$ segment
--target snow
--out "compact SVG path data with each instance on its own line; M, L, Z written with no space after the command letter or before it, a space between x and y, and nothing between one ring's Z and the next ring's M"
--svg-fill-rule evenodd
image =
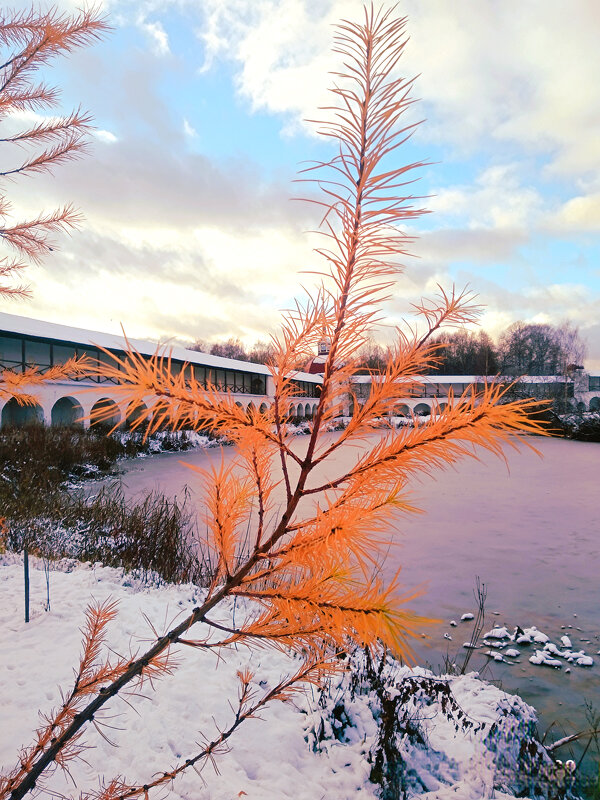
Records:
M0 763L6 771L14 765L19 744L28 745L39 722L38 711L47 712L60 703L60 688L69 689L78 659L84 611L90 600L118 599L120 612L109 628L107 644L117 653L141 652L152 637L151 624L162 634L198 604L204 591L192 585L145 587L119 570L69 561L55 566L50 576L51 611L42 610L46 592L44 572L31 559L31 623L22 622L22 566L17 555L0 557L0 695L3 699L0 721ZM164 796L172 800L229 800L239 796L254 800L313 800L324 796L341 800L359 797L376 799L376 787L368 781L371 768L367 755L378 739L377 716L372 693L358 694L351 701L347 674L335 680L320 704L317 690L311 687L287 703L276 702L261 711L260 718L249 720L230 739L231 750L217 756L218 775L208 763L199 775L192 770L179 777ZM286 653L270 650L229 649L222 660L208 652L182 647L175 654L177 666L173 675L159 680L142 695L113 700L104 714L105 732L118 746L112 746L92 728L86 732L85 758L69 764L77 792L97 789L100 775L110 779L120 774L130 781L145 783L157 770L165 770L196 754L203 736L211 738L233 720L229 700L235 703L238 691L237 669L248 667L255 672L253 687L259 693L296 669L299 662ZM409 681L448 683L453 700L472 727L464 729L441 712L443 705L417 691L411 699L424 734L425 745L403 740L403 755L421 788L412 797L473 800L484 797L511 798L503 782L493 795L498 763L515 765L522 735L535 724L535 711L524 702L479 679L477 674L438 678L422 668L411 668L392 662L387 696L392 701ZM341 725L328 723L330 734L315 749L308 746L317 724L342 697L350 723L340 736ZM238 602L212 614L220 622L239 620L248 609ZM74 785L58 770L46 782L53 792L72 794Z
M535 626L533 626L524 629L524 635L530 637L535 643L539 643L544 644L549 641L549 636L546 634L538 630Z
M491 638L504 639L510 636L508 629L505 627L496 626L490 631L484 634L483 637L484 639Z
M545 650L536 650L534 655L529 658L529 660L532 664L549 666L557 668L562 668L562 663L559 659L552 658L549 652Z
M461 621L469 621L474 619L474 615L472 613L468 612L469 613L464 613L461 617Z

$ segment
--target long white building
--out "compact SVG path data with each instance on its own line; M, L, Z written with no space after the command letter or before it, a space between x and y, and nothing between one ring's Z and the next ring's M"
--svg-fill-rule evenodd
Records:
M92 363L110 359L99 347L118 355L124 355L126 344L124 337L42 321L0 312L0 367L20 372L28 366L37 366L42 372L54 365L63 364L72 357L85 355ZM52 381L35 391L39 401L36 406L19 406L14 399L0 398L0 421L2 425L24 424L35 420L49 424L69 424L88 419L94 409L100 406L109 407L113 410L112 424L126 423L115 401L110 382L104 379L86 377L78 380ZM273 397L273 382L267 367L263 365L223 358L179 347L170 348L172 371L177 372L186 364L193 370L195 379L205 386L209 383L224 391L232 392L240 406L262 408L271 402ZM298 397L291 411L291 416L299 418L311 417L315 410L322 376L298 373L293 377L298 389ZM146 340L130 339L129 344L140 354L150 357L156 352L157 344Z

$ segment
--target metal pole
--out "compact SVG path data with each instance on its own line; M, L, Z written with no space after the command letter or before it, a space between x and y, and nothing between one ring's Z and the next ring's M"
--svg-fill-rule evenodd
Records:
M24 577L25 599L25 622L28 623L29 621L29 571L28 550L26 546L24 549Z

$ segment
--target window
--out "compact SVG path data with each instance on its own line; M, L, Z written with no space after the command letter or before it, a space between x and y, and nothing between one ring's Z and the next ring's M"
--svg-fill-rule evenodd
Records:
M76 357L76 348L73 346L53 344L52 348L53 360L53 365L60 365L65 363L69 360Z
M0 362L6 367L15 371L21 371L23 366L23 344L22 339L14 337L0 336Z
M180 375L182 368L183 364L181 361L171 360L170 367L171 374L174 378Z
M98 351L98 360L101 365L107 365L113 368L118 367L117 363L114 360L111 356L101 351ZM110 379L103 377L99 378L99 382L108 382L116 383L118 379Z
M94 348L78 347L77 348L77 353L78 357L85 356L87 360L87 368L91 371L97 368L98 356L98 351ZM99 376L91 374L82 379L99 382Z
M195 380L202 386L205 386L206 376L206 367L196 365L193 367Z
M51 364L50 347L50 343L25 339L25 359L26 365L39 367L43 370L49 368Z

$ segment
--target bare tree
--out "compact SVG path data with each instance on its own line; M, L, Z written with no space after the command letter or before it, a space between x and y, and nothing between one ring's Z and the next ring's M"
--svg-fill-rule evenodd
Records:
M578 329L569 323L557 325L516 322L503 333L499 341L499 349L502 372L507 375L536 375L545 376L566 374L568 366L572 363L581 361L585 352L585 346L579 335Z
M473 332L464 330L461 330L441 335L435 339L435 343L441 346L437 354L438 363L435 369L436 374L457 375L495 375L498 371L498 357L496 349L490 336L484 331Z

